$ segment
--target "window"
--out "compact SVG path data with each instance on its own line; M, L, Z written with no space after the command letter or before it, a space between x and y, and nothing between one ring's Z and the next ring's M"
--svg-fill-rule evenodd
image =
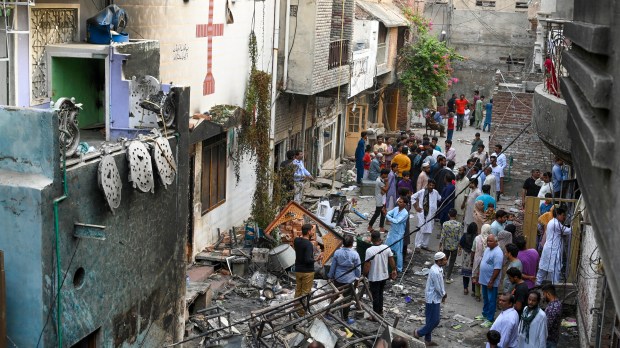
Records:
M202 159L201 193L202 213L204 214L223 203L226 198L226 172L227 166L226 133L223 133L207 141L203 142Z
M495 7L496 5L496 1L485 1L477 0L476 2L476 6L485 7Z
M528 2L526 1L517 1L516 4L515 8L520 9L527 9L528 7Z
M356 133L360 132L360 118L361 114L359 108L360 107L356 107L356 110L349 110L348 119L348 132L352 133Z
M329 54L328 69L331 69L346 65L348 65L349 61L348 62L349 56L348 52L349 48L349 40L341 40L337 41L330 42Z
M387 50L388 42L387 36L388 30L383 23L379 23L378 39L377 54L376 60L378 65L386 63L387 59Z
M333 140L336 135L334 134L335 130L335 123L332 123L331 125L325 128L324 127L323 135L324 139L323 152L323 163L324 163L332 159L332 148L334 143Z

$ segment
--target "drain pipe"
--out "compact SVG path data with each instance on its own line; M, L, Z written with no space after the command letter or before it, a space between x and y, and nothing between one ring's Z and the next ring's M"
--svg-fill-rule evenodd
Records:
M270 121L269 138L270 160L270 167L273 168L275 159L274 151L275 135L276 102L277 96L277 79L278 57L280 22L280 0L275 0L274 20L273 43L272 73L271 92L271 100Z
M66 158L64 150L62 154L63 162L63 195L54 199L53 202L54 226L55 236L56 259L57 273L57 296L56 300L57 308L57 316L56 320L57 328L57 335L58 347L62 347L62 327L61 323L62 307L61 302L62 298L61 294L62 282L62 274L60 252L59 214L58 209L58 204L68 198L68 187L66 173Z
M284 55L283 76L283 90L286 91L287 87L288 72L289 54L289 45L290 23L290 10L291 2L290 0L286 0L286 6L285 29Z

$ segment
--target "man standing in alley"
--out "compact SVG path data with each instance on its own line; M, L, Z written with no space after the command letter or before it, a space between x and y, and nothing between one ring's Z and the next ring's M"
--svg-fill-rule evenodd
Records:
M485 96L481 96L479 100L476 101L475 106L475 128L480 130L482 126L482 122L484 118L484 100Z
M497 164L504 170L507 166L508 165L506 156L502 151L503 148L501 144L496 144L494 148L494 154L496 155L497 159Z
M497 294L500 280L500 274L503 264L504 256L499 246L495 235L491 234L487 238L487 247L484 252L480 266L479 282L481 286L484 304L483 305L482 317L477 317L477 319L487 319L481 326L488 328L491 327L495 315Z
M540 186L537 185L536 182L540 177L541 173L539 169L532 169L530 177L526 179L523 185L522 198L522 203L525 208L526 197L531 196L536 197L540 190Z
M463 129L465 113L465 108L468 106L469 102L465 97L464 94L461 94L459 99L455 100L456 111L457 117L457 121L456 130L458 131L462 131Z
M546 347L549 348L557 348L560 335L560 328L562 312L562 304L556 294L555 286L551 284L546 284L542 286L543 295L547 303L547 306L545 312L547 319L547 327L548 331Z
M380 232L386 232L384 227L385 219L385 208L386 196L388 189L386 182L390 172L387 168L383 168L380 173L380 177L375 179L375 211L369 222L368 231L373 231L373 225L377 218L381 217L379 223Z
M449 100L448 99L447 106L447 112L449 113L451 112L456 113L455 103L457 99L457 94L455 93L454 92Z
M415 239L415 248L421 248L425 250L428 250L430 236L433 230L433 219L435 218L435 214L437 210L438 203L441 199L440 194L435 189L435 180L429 180L426 188L417 192L412 196L413 204L412 204L417 214L419 231L417 233Z
M349 285L343 294L344 297L352 295L352 283L361 276L361 264L359 255L356 251L352 249L353 245L353 236L347 233L344 237L343 246L335 252L332 258L332 263L327 277L334 282L335 287L341 287L345 285ZM342 309L342 319L349 324L353 324L355 320L349 317L350 307L346 307Z
M392 250L386 245L382 243L380 231L372 231L371 238L372 246L366 250L366 259L364 264L363 273L367 277L373 301L373 311L382 316L383 316L383 295L386 282L388 278L396 279L397 272ZM390 266L391 272L388 271L388 265Z
M565 226L566 218L566 212L564 208L560 207L555 210L556 217L554 218L548 223L546 231L546 241L544 245L539 264L539 267L536 278L536 285L540 285L545 280L549 280L554 284L559 283L561 274L562 266L563 237L571 234L571 230L570 226Z
M496 211L496 218L491 225L491 233L495 235L496 236L498 236L499 232L503 231L506 225L506 222L508 217L508 213L505 211L500 209Z
M512 294L514 298L514 307L520 318L527 303L528 295L530 290L528 289L527 285L522 278L522 274L520 270L516 267L512 267L507 269L506 273L510 281L514 287Z
M303 158L303 151L299 150L294 150L296 151L295 158L292 163L297 167L294 174L294 180L295 190L294 201L301 204L303 197L304 182L306 179L314 181L313 177L306 169L304 165Z
M314 274L314 249L313 245L310 241L310 232L313 226L310 224L303 224L301 232L302 232L301 237L296 237L293 244L296 256L295 263L296 290L295 295L296 298L310 293L313 284ZM303 316L305 312L301 307L298 311L299 316Z
M421 164L422 170L422 171L418 177L416 184L416 192L421 190L423 189L427 186L429 178L430 168L430 163L426 162L425 162Z
M540 298L540 292L533 290L528 294L527 306L523 312L519 326L518 347L521 348L537 348L546 347L547 335L547 320L545 312L539 308Z
M513 241L519 250L517 258L521 261L522 265L522 277L527 285L528 289L533 288L535 284L537 267L538 267L539 255L537 251L533 248L527 249L525 237L521 236L517 236Z
M355 153L356 166L357 182L358 185L361 185L364 173L364 164L363 159L365 155L365 151L367 139L368 139L366 130L361 132L361 137L358 143Z
M555 163L552 169L552 182L554 194L554 198L563 198L562 192L566 189L563 185L563 181L567 179L567 176L563 168L564 163L562 159L558 157L555 158Z
M496 208L497 204L495 198L490 195L490 186L488 185L483 185L482 188L482 194L476 198L476 201L483 201L484 205L484 211L486 211L488 207L488 206L491 202Z
M486 112L484 120L484 122L482 130L484 132L487 128L488 126L488 129L489 133L491 129L492 113L493 103L493 99L491 98L487 104L485 106Z
M448 161L452 161L456 162L456 150L452 145L452 140L446 140L445 143L445 156Z
M504 188L504 171L503 167L499 163L498 158L495 153L490 156L491 169L494 177L495 177L496 193L496 200L499 201Z
M443 251L449 261L446 277L446 283L450 284L454 281L451 277L454 266L457 256L458 248L464 226L456 220L457 216L457 211L454 209L450 209L448 213L449 220L443 223L441 233L439 247L439 251Z
M432 332L438 325L440 321L440 309L441 303L445 303L447 296L444 283L442 267L446 265L447 261L446 255L442 252L437 252L434 256L435 263L431 267L428 276L425 291L425 326L417 330L414 330L413 334L418 340L423 335L426 346L438 346L438 343L432 341Z
M396 257L397 268L398 272L402 272L403 268L403 259L402 254L404 241L403 241L407 223L410 214L406 208L409 201L406 197L401 196L397 201L397 207L386 213L386 219L392 224L386 240L386 244L390 245L393 252Z
M484 152L484 142L480 137L480 133L476 133L474 138L471 143L471 157L477 157L480 159L480 163L484 165L486 164L486 160L488 156L488 153ZM482 158L481 156L482 154L486 155ZM482 145L482 148L479 147Z
M506 348L516 348L517 344L519 320L519 315L513 307L513 296L508 293L505 293L499 296L498 301L499 307L501 311L497 318L491 327L491 330L495 330L499 332L501 336L499 347Z

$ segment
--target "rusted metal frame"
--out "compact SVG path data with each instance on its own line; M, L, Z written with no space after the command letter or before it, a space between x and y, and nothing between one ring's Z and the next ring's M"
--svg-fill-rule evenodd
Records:
M377 336L375 335L372 335L363 337L350 341L346 341L348 342L343 346L341 347L344 348L349 347L362 342L367 341L372 345L372 342L375 340Z
M331 318L332 319L337 321L342 325L348 329L352 332L359 336L366 336L370 335L370 333L357 329L354 328L349 325L343 320L335 315L332 315ZM349 305L351 304L350 302Z
M261 330L261 336L267 336L275 333L291 326L293 326L305 321L307 321L323 314L323 311L314 314L297 319L291 322L289 322L279 325L275 327L271 330L264 333ZM344 304L332 309L333 310L338 310L348 307L346 306L350 306L350 302L345 304Z
M308 294L304 296L289 300L281 304L276 307L274 306L263 309L262 310L254 311L250 314L257 317L262 316L268 316L270 312L276 312L280 314L285 310L291 307L298 305L300 301L309 296ZM337 289L337 292L327 292L322 294L315 297L311 297L311 300L308 301L308 308L316 304L333 297L340 295L346 291L346 290L343 286L342 289ZM274 320L280 317L269 317L268 320ZM298 307L294 307L296 311Z
M364 303L361 303L361 305L362 309L366 312L374 319L383 324L387 326L394 326L388 322L381 316L377 313L368 305Z

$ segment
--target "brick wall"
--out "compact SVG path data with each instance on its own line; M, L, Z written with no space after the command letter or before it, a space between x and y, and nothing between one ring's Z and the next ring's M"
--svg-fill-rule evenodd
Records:
M492 147L488 150L493 152L493 146L499 143L505 148L516 137L526 124L532 121L532 109L533 93L512 93L505 91L499 91L492 96L494 101L491 133L488 144ZM513 165L511 171L511 176L516 184L520 185L530 174L531 170L537 168L543 171L551 171L553 155L538 137L533 127L531 125L515 142L506 152L507 157L513 156ZM485 138L487 133L482 133L483 140Z
M318 0L316 3L316 13L315 44L313 74L312 94L313 94L348 83L350 76L348 64L339 68L328 69L329 47L332 37L332 15L339 24L342 17L342 2L330 0ZM342 38L349 41L349 55L351 55L352 50L351 46L352 42L353 26L352 20L355 6L353 0L341 0L345 1L344 8L344 29L342 33ZM340 38L340 29L338 29L338 41Z

